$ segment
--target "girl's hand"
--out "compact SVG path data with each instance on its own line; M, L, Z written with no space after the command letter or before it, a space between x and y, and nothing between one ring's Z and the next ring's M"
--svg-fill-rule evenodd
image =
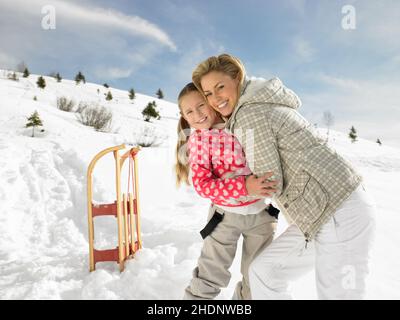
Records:
M277 191L276 187L278 182L275 180L271 180L273 181L267 180L274 174L271 172L269 172L264 175L260 177L258 177L255 175L251 175L246 177L246 188L249 195L251 196L272 197L275 192Z

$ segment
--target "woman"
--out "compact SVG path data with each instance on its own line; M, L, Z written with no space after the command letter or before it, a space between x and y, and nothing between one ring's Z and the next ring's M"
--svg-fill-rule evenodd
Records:
M326 145L313 128L296 110L301 104L297 95L285 87L279 79L275 78L268 81L261 79L250 79L246 77L244 68L240 60L230 55L224 54L208 58L197 66L192 75L193 82L203 93L212 107L228 119L225 127L235 134L244 148L247 159L254 174L260 176L269 171L273 172L278 183L277 192L272 196L290 223L290 227L261 252L251 265L249 271L251 292L253 299L289 299L288 283L315 267L318 297L322 299L361 299L365 293L365 280L368 273L368 257L374 229L374 206L369 200L360 176L348 162Z

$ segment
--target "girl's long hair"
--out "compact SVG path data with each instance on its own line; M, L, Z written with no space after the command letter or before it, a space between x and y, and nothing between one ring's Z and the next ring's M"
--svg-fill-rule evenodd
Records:
M182 109L181 104L183 97L191 92L199 92L195 85L191 82L186 85L181 91L178 97L178 105L181 112L181 115L179 120L177 129L178 139L176 147L176 162L175 166L176 180L176 186L179 187L183 182L190 186L189 177L189 167L187 147L187 142L189 138L190 134L190 127L188 123L182 115Z

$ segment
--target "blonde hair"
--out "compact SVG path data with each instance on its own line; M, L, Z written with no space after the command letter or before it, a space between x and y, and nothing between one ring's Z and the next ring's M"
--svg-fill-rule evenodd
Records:
M244 81L246 73L244 66L241 61L237 58L231 55L227 54L222 54L217 56L212 56L208 58L199 64L195 69L192 74L192 81L199 91L203 94L203 91L201 85L201 81L202 77L212 71L221 72L229 76L233 79L239 79L238 92L238 99L240 95L240 91Z
M189 179L189 167L187 149L187 142L190 135L190 126L187 122L182 115L182 109L181 104L183 97L192 92L199 92L195 85L191 82L184 87L179 94L178 99L178 106L181 112L181 115L178 124L177 131L178 135L178 139L176 147L176 162L175 166L176 180L176 186L179 187L183 182L190 186Z

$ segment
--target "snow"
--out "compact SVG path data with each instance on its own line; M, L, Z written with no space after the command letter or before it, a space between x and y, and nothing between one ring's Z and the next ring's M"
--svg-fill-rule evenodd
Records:
M36 86L37 74L17 81L7 80L7 71L0 70L0 191L0 299L181 299L201 250L202 240L199 233L206 221L209 201L199 197L189 186L176 190L173 170L178 110L176 104L137 93L133 104L128 97L128 92L91 83L76 85L74 81L64 79L60 84L50 77L45 77L47 85L44 90ZM158 135L159 147L142 148L139 154L139 187L143 248L133 259L127 261L125 271L120 273L116 262L98 263L96 271L89 273L87 227L86 170L94 155L106 148L124 143L130 148L143 134ZM330 144L354 164L364 176L366 184L378 205L377 236L371 258L371 272L368 282L368 299L400 299L400 252L397 248L400 238L398 230L400 219L395 200L399 194L400 168L400 150L361 139L352 145L346 133L330 132ZM82 101L96 102L112 111L113 120L110 132L98 132L79 123L74 112L59 111L56 106L56 99L62 96L72 98L77 104ZM115 185L113 156L107 155L99 161L94 172L94 200L99 203L113 202L115 198ZM97 217L95 221L95 248L114 248L117 244L116 219L112 217ZM310 273L292 285L294 297L298 299L316 299L314 275ZM218 299L231 299L236 281L240 278L240 244L232 269L232 279L228 287L222 291ZM144 121L141 112L149 101L156 101L162 119L149 123ZM35 110L39 112L45 131L36 130L35 137L31 137L32 128L24 128L28 118ZM287 225L282 216L278 226L278 235ZM112 91L113 100L105 101L105 93ZM127 174L124 170L122 181L126 181Z

